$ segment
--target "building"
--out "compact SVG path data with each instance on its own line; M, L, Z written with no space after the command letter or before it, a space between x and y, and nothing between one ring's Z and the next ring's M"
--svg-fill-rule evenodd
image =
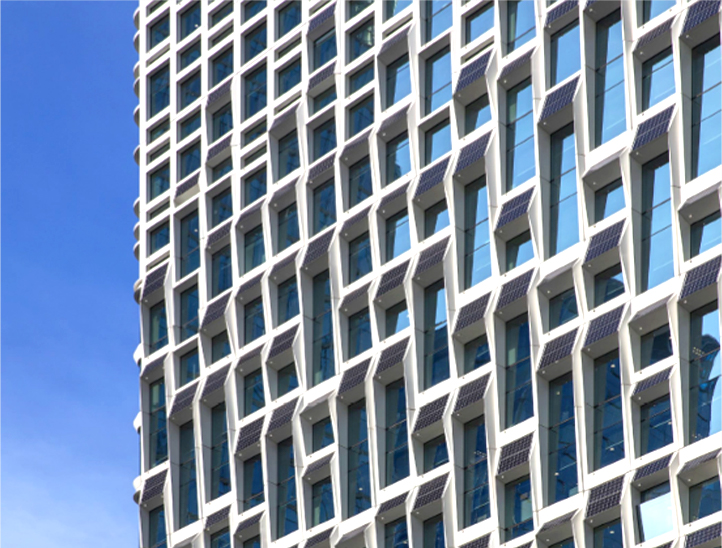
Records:
M145 3L135 14L140 62L135 66L140 177L135 253L141 269L134 293L141 309L140 402L141 473L136 482L142 547L327 548L632 547L705 548L722 544L722 385L720 381L720 294L722 143L722 77L719 0L397 1L181 1Z

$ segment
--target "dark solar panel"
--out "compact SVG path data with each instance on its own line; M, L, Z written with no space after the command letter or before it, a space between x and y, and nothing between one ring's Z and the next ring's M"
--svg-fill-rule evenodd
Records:
M670 106L658 114L644 121L638 126L633 145L632 150L636 150L652 142L658 138L664 135L668 132L669 127L674 110L674 106Z
M179 391L175 396L171 409L170 416L174 415L183 410L191 406L200 382L195 382L195 383Z
M209 161L229 147L232 139L232 134L231 134L214 144L208 151L207 157L207 161Z
M334 528L330 528L309 538L305 544L305 548L310 548L318 545L330 538L331 535Z
M382 275L376 294L376 298L378 298L384 294L398 287L402 284L410 263L410 259L389 270Z
M297 324L278 335L273 339L267 359L269 360L290 349L292 345L299 326Z
M688 462L684 465L680 471L680 474L688 472L716 458L719 454L720 450L716 449L714 451L707 453Z
M305 472L304 477L306 477L315 472L321 469L330 463L334 455L335 454L331 453L309 464Z
M308 31L308 34L312 32L322 24L334 15L335 9L335 2L328 7L322 10L310 20Z
M532 49L506 65L502 70L499 78L504 78L508 76L525 65L529 63L533 54L535 50Z
M502 474L518 466L528 462L533 438L533 434L529 434L502 447L498 468L497 475Z
M689 534L685 538L685 548L694 548L710 541L722 537L722 523L716 523L709 526Z
M423 406L419 411L413 431L414 433L424 429L441 420L449 398L448 394L443 396Z
M206 327L223 316L231 294L228 290L226 293L220 296L208 305L201 324L201 329Z
M454 413L457 413L461 410L483 399L484 394L487 387L490 375L485 375L460 387L454 411Z
M342 379L337 393L340 395L363 383L367 374L371 359L369 358L343 372Z
M334 62L328 63L325 66L313 73L309 79L309 84L308 89L310 90L314 88L322 83L327 79L333 76L335 69L335 60Z
M380 49L379 55L382 55L399 43L406 40L411 26L406 26L405 28L398 32L388 39L383 43Z
M643 47L658 37L670 31L674 18L673 16L666 21L647 32L639 38L634 51L636 53Z
M633 395L637 395L650 388L668 380L671 373L672 368L670 367L644 380L640 381L637 385L634 390Z
M402 361L410 339L408 337L383 350L380 357L376 370L377 375L397 364Z
M572 104L574 96L576 92L579 80L578 76L556 89L546 95L543 105L540 121L545 120L568 106Z
M236 448L236 454L247 448L252 446L259 442L260 440L265 418L265 416L241 427Z
M589 329L586 336L584 346L588 346L605 338L617 332L624 308L623 305L591 321Z
M387 512L392 509L405 504L406 500L408 496L409 492L404 493L386 501L380 504L379 509L377 515Z
M297 251L291 254L280 261L273 266L271 272L271 276L275 276L282 270L289 265L295 262L296 258L299 252Z
M246 353L241 356L238 361L236 365L240 367L249 362L255 358L261 355L264 345L261 345Z
M284 124L290 119L295 117L297 111L300 103L296 103L285 111L276 116L271 125L270 131L273 131Z
M668 468L671 461L672 455L670 454L637 469L633 478L633 481L637 481L649 476L655 473Z
M362 297L367 297L368 292L371 282L369 282L348 294L347 296L343 298L341 305L342 310L343 309L349 306L353 302L358 299Z
M383 136L390 128L403 119L406 120L407 113L410 107L406 106L393 114L387 118L383 120L379 129L379 134Z
M534 189L532 188L515 197L503 204L501 212L496 225L496 230L513 221L527 213L533 193Z
M210 92L207 99L206 107L210 107L223 97L230 92L232 82L231 78Z
M151 272L147 275L145 280L142 297L146 298L157 290L163 287L165 276L168 268L168 264L167 262L162 265Z
M488 548L491 534L487 534L483 536L461 546L460 548Z
M321 160L315 163L310 167L309 172L308 180L311 181L316 179L328 171L332 170L334 164L335 156L332 154L330 154Z
M203 389L201 397L203 398L215 391L222 388L228 375L230 369L230 365L226 365L218 371L215 372L208 376L207 380Z
M698 291L716 283L719 276L721 261L722 258L718 256L707 262L686 272L680 298L684 298Z
M388 204L400 197L406 194L410 183L407 182L406 184L402 185L386 195L381 199L379 206L379 210L383 210Z
M239 288L238 295L241 295L258 285L261 281L263 276L263 272L260 273L244 282Z
M199 178L199 172L197 172L186 179L180 184L176 188L175 196L176 198L180 196L198 184Z
M457 316L454 332L455 333L472 325L477 322L482 321L487 309L491 293L487 293L474 301L462 307Z
M150 477L144 482L141 499L141 503L146 502L162 494L168 469L165 469Z
M213 513L206 518L205 524L205 528L208 529L214 525L218 524L227 519L230 513L231 506L229 505Z
M141 375L142 377L146 377L156 370L162 367L166 357L168 356L165 354L160 357L147 364L142 370Z
M450 238L449 236L421 251L419 261L416 267L414 276L418 276L420 275L434 266L442 262L444 256L447 248Z
M479 79L485 76L491 56L493 52L493 49L490 50L468 63L462 66L456 86L456 94Z
M625 223L626 221L622 220L592 236L585 258L586 263L619 246Z
M623 485L624 476L620 476L592 489L591 490L587 506L586 517L588 518L603 512L620 504Z
M538 533L546 532L560 526L570 522L575 515L576 511L571 512L556 518L544 524L540 529Z
M442 183L450 160L450 154L448 156L421 172L418 185L415 192L415 197L420 196L434 187Z
M550 341L545 344L538 368L541 369L553 364L566 357L571 355L576 338L578 328L575 329Z
M255 203L245 208L241 213L238 219L237 224L242 226L246 222L248 222L249 218L256 213L262 208L264 201L260 200Z
M578 6L578 0L565 0L565 1L556 6L548 11L546 19L545 26L549 26L555 21L564 15L577 8Z
M698 1L690 5L688 9L682 32L685 33L718 13L720 8L720 0L698 0Z
M531 270L502 285L501 293L497 304L496 311L500 310L527 294L528 290L534 271Z
M446 473L425 483L420 486L414 505L414 511L441 498L445 489L448 477L448 473Z
M367 143L372 130L370 128L364 132L350 141L345 145L341 154L341 157L345 159L353 150L359 146Z
M312 263L316 260L327 254L329 248L334 235L334 228L329 228L323 233L319 235L309 242L303 261L302 266L306 266Z
M349 218L344 223L342 227L342 231L346 231L358 223L368 218L371 207L372 206L368 206Z
M475 140L461 149L455 169L455 173L459 173L473 165L485 156L491 136L491 131L490 131Z
M207 239L206 248L209 248L230 234L232 221L230 219L220 226L215 229L208 235Z
M274 410L271 419L269 423L268 432L278 429L291 421L298 399L298 397L282 405Z
M253 516L241 522L236 529L235 535L239 535L243 531L247 529L260 522L263 515L263 510Z

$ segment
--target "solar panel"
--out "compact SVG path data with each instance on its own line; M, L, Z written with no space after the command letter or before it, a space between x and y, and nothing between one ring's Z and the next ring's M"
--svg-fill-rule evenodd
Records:
M309 25L307 33L311 33L315 30L330 18L334 16L335 8L335 2L328 7L324 9L311 19Z
M283 125L291 118L295 117L297 111L300 103L295 103L295 104L287 109L287 110L276 116L272 123L271 127L269 131L273 131Z
M482 321L487 309L491 293L488 293L461 308L457 316L454 332L455 333L472 325L477 322Z
M351 217L345 221L342 227L342 231L347 231L359 222L368 218L371 207L372 206L368 206Z
M622 220L592 236L585 258L585 262L588 262L619 246L625 223L626 221Z
M655 473L668 468L671 461L672 454L665 456L637 469L633 478L633 481L637 481L649 476Z
M209 107L213 105L230 92L232 81L232 79L230 79L225 82L209 93L207 100L206 107Z
M309 168L308 182L316 179L326 172L332 169L334 165L335 156L332 154L328 154L326 157L315 163Z
M322 83L327 79L333 76L335 69L336 62L334 61L325 65L325 66L313 73L309 79L309 83L308 90L311 90L316 87Z
M450 155L447 155L447 157L439 161L430 167L421 172L418 185L415 193L415 197L418 197L435 187L443 182L444 176L447 170L450 159Z
M367 296L368 292L371 282L368 282L359 288L351 292L342 300L341 307L343 309L347 308L351 303L360 298Z
M206 309L206 311L201 324L201 329L206 327L223 316L231 294L228 290L226 293L220 296L209 304Z
M244 282L239 288L237 295L241 295L258 285L261 281L264 273L262 272L257 275Z
M198 184L199 178L199 172L197 172L186 179L180 184L176 188L175 196L176 198L180 196Z
M235 535L239 535L244 530L248 529L258 523L259 523L263 515L263 511L262 511L249 518L239 523L238 527L236 528Z
M338 391L339 396L340 395L363 383L367 374L371 359L369 358L343 372L343 374Z
M209 161L216 156L222 152L226 149L230 147L232 136L231 134L216 143L208 149L207 157L207 161Z
M708 453L707 453L688 462L684 465L680 471L680 474L685 473L697 468L702 465L716 458L721 450L717 449L713 451Z
M543 106L540 121L545 120L568 106L572 104L574 96L576 92L579 80L578 76L567 83L552 91L546 95Z
M242 355L235 366L240 367L249 362L255 358L261 355L264 345L261 345Z
M636 45L634 52L637 53L640 49L648 44L654 40L658 37L670 31L674 18L673 17L668 19L668 20L657 26L640 37Z
M684 298L698 291L716 283L719 276L721 260L722 258L719 256L703 264L688 271L685 275L683 286L681 293L680 298Z
M545 26L549 27L555 21L567 13L568 13L578 7L578 0L565 0L565 1L556 6L548 11L546 19Z
M716 523L709 526L689 534L685 538L685 548L694 548L710 541L722 537L722 523Z
M528 293L528 290L534 271L530 270L503 285L496 309L498 311L502 309Z
M587 518L594 516L620 504L623 485L624 476L620 476L592 489L591 490L587 506L586 515Z
M449 398L448 394L443 396L423 406L419 411L413 431L414 433L424 429L441 420Z
M638 394L653 387L660 383L667 381L671 373L672 368L670 367L644 380L640 381L634 389L633 396Z
M457 83L455 93L459 93L462 90L475 82L479 79L485 76L491 56L493 52L493 48L472 61L462 66Z
M407 191L410 184L408 181L407 183L401 186L388 194L382 198L379 205L379 209L383 212L383 208L398 198L406 194Z
M533 52L534 54L535 49L532 49L506 65L502 70L499 78L502 79L508 76L517 70L530 62Z
M617 333L619 325L624 309L623 305L591 321L590 326L585 339L584 346L588 346L605 338L613 334Z
M473 165L485 156L491 136L491 131L490 131L475 140L461 149L454 173L459 173Z
M401 109L393 114L387 118L383 120L379 129L379 134L383 136L394 125L401 120L406 118L407 113L410 107L408 104L407 106Z
M276 336L273 340L267 359L270 360L291 348L299 326L297 324Z
M305 544L305 548L310 548L314 546L318 545L330 538L331 535L334 528L330 528L326 530L309 538Z
M165 354L160 357L156 359L149 363L142 369L141 374L142 377L146 377L156 370L162 367L166 357L168 356Z
M570 522L575 515L576 511L571 512L556 518L544 524L540 529L538 533L546 532L560 526Z
M370 128L364 132L350 141L345 145L341 155L344 159L356 148L362 144L366 144L370 135L372 130Z
M636 150L652 142L668 132L669 127L674 110L674 106L670 106L658 114L644 121L638 126L633 145L632 150Z
M720 0L698 0L698 1L690 5L688 9L682 32L685 33L718 13L720 8Z
M409 341L408 337L383 350L376 369L376 375L380 374L403 360Z
M532 188L515 197L503 204L501 212L497 222L496 229L497 230L527 213L533 193L534 189Z
M316 260L327 254L329 248L334 235L334 228L330 228L309 242L303 261L302 266L306 266L312 263Z
M487 534L483 536L461 546L460 548L488 548L491 534Z
M163 287L164 282L169 263L165 263L148 274L145 279L142 297L146 298L157 290Z
M327 455L308 465L304 475L304 478L308 477L311 474L321 469L330 463L334 455L333 453Z
M576 338L578 327L571 331L552 340L545 344L538 368L540 370L559 361L564 358L571 355Z
M200 382L196 382L179 391L175 396L171 409L170 416L172 416L185 409L191 406Z
M409 492L408 491L404 493L386 501L380 504L377 516L399 506L404 505L408 496Z
M252 216L260 210L264 202L261 200L245 208L241 213L237 221L237 225L241 226L249 220L251 216Z
M265 418L265 416L241 427L236 448L236 453L239 453L245 449L254 445L260 442L261 435Z
M213 513L206 518L205 525L205 529L208 529L217 524L227 519L230 513L231 506L229 505Z
M487 374L462 386L461 386L454 410L454 413L458 413L461 410L477 402L482 400L489 381L490 375Z
M167 469L165 469L150 477L144 481L141 499L141 503L144 503L162 494L167 473Z
M272 277L278 274L279 272L292 263L294 263L298 254L298 251L295 251L287 257L277 263L272 267L271 274Z
M230 234L231 228L232 220L229 220L215 229L208 235L206 243L206 247L207 249L211 247Z
M512 469L529 461L529 456L533 439L533 434L529 434L502 447L498 468L497 475L502 474Z
M230 369L230 365L226 365L218 371L215 372L208 376L207 380L204 387L201 397L203 398L215 391L222 388L228 375Z
M416 267L414 276L419 276L434 266L442 262L444 256L450 239L448 235L447 237L421 251L419 261Z
M402 284L407 272L410 263L410 259L389 270L382 275L381 280L377 289L376 296L377 300L381 296L398 287Z
M268 428L268 433L283 426L291 421L298 399L299 398L294 398L294 399L282 405L274 410Z
M406 40L411 26L406 26L405 28L395 34L390 38L385 41L382 45L380 49L379 55L382 55L388 51L396 45L402 41Z
M414 505L414 510L421 508L441 498L445 488L449 474L446 473L425 483L420 486Z

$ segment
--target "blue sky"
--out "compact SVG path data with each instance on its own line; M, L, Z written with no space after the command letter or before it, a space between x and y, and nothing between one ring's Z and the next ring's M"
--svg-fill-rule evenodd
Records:
M133 67L137 58L132 42L135 29L131 18L137 2L1 2L2 151L2 548L102 546L106 548L137 546L137 509L132 500L132 481L138 472L138 439L131 425L138 408L138 370L131 356L138 342L138 315L131 288L138 274L132 251L135 218L132 209L138 186L137 167L132 158L138 130L131 116L137 100L133 92Z

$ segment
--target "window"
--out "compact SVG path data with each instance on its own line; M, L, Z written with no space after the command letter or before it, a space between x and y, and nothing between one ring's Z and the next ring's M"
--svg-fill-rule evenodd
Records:
M165 521L165 515L164 506L162 505L149 512L149 548L166 548L167 544L167 539Z
M247 206L264 196L266 192L267 179L266 174L266 169L264 168L258 171L257 171L244 179L243 183L244 191L244 206Z
M674 93L675 89L673 56L671 47L669 47L642 64L642 111L646 110L664 99Z
M435 438L425 443L423 448L424 460L424 473L428 472L448 462L448 452L444 434Z
M412 0L384 0L384 20L390 19L408 7L412 4Z
M349 137L354 136L373 123L374 119L374 96L372 95L352 106L349 110Z
M532 417L534 412L533 405L530 352L530 338L528 315L524 314L506 322L506 428L516 425Z
M366 157L349 167L349 208L353 207L371 196L373 191L372 186L371 166L369 157Z
M451 150L451 132L448 118L425 132L425 144L424 155L425 161L424 165L430 164Z
M486 183L486 177L482 176L466 186L464 190L464 227L465 231L464 252L464 288L467 289L487 278L491 275L491 259L489 243L488 208L488 197Z
M179 524L181 528L199 519L195 453L195 446L193 426L193 422L190 421L180 426L179 441L179 446L180 450L179 459Z
M674 269L672 248L671 205L671 187L669 161L666 153L642 166L642 273L641 288L643 292L656 286L674 276Z
M428 208L424 213L424 218L425 228L424 235L426 239L449 225L449 218L447 205L445 198Z
M507 54L512 52L535 37L535 21L534 4L533 0L508 0L507 5Z
M182 70L189 66L198 59L200 58L201 54L201 45L200 41L196 41L196 42L181 52L180 57L179 69L177 70Z
M372 62L355 72L349 77L349 89L346 95L351 95L362 88L367 84L374 80L374 64Z
M349 317L348 350L348 358L350 359L362 353L371 348L372 344L369 309L367 308Z
M564 291L549 299L549 330L554 329L578 317L578 310L575 291L573 287Z
M211 535L210 538L211 544L211 548L231 548L231 542L230 533L227 527L224 529Z
M198 307L199 302L198 297L198 286L195 285L182 292L180 297L181 303L181 316L180 337L181 341L197 334L199 326Z
M335 119L333 118L319 126L313 131L314 147L313 161L317 160L336 148L336 136Z
M180 123L180 133L179 140L183 140L194 132L201 127L201 119L200 112L196 113Z
M211 86L215 86L233 73L233 48L228 49L212 60L211 67Z
M149 83L150 94L149 107L149 118L151 118L166 108L170 103L169 74L169 67L165 66L150 76Z
M244 107L245 119L252 117L266 107L267 103L267 74L266 67L264 66L248 74L245 78L245 88Z
M534 128L531 79L527 79L510 89L507 93L506 128L506 192L517 187L535 175L536 171L534 159Z
M201 26L201 2L193 2L189 8L182 13L180 17L179 34L179 40L183 39L191 34Z
M640 497L640 502L637 507L637 515L639 530L640 541L646 541L670 531L674 528L675 516L669 482L665 482L661 484L641 492Z
M689 522L692 522L722 510L722 493L720 489L720 480L718 475L714 477L694 485L689 488Z
M622 271L621 264L617 264L596 275L594 279L595 308L609 301L625 292L623 275Z
M230 103L217 111L213 114L212 123L213 126L212 131L212 140L215 141L233 129L232 107Z
M278 177L280 180L300 167L300 159L297 132L294 130L279 140L278 147Z
M312 485L312 526L315 526L334 518L333 495L332 482L330 477L322 480Z
M211 298L215 297L232 286L232 262L230 245L228 245L212 255L212 285Z
M262 224L244 233L244 274L259 266L265 262L265 250Z
M669 325L666 324L646 334L641 337L641 358L640 369L645 368L671 356L673 352L672 343Z
M365 399L352 403L348 408L347 430L348 440L348 511L349 517L357 515L371 507L371 494L368 437L367 415Z
M594 223L598 222L618 211L622 210L625 206L623 183L621 177L601 189L595 192L595 216Z
M553 256L578 242L577 185L575 140L573 124L570 124L551 135L551 168L550 191L550 216L549 255Z
M170 123L169 119L166 119L161 122L152 128L149 132L149 137L148 141L149 143L153 142L169 131L170 127Z
M313 98L312 113L313 114L317 113L331 103L336 100L337 96L336 89L333 85L332 87L320 93L320 94Z
M181 278L196 270L200 265L200 248L198 218L198 214L196 210L182 219L180 226L180 272Z
M281 96L299 84L301 80L301 62L299 58L278 71L278 86L277 97Z
M622 416L620 364L618 351L616 350L594 360L594 387L593 402L594 410L593 422L594 426L593 441L594 448L593 463L594 471L625 458L623 420Z
M484 94L465 107L464 124L464 135L467 135L491 120L491 111L489 103L488 95Z
M265 403L262 369L259 369L245 376L243 380L244 400L244 416L247 416L264 407Z
M170 185L170 171L169 164L165 164L153 172L149 176L149 187L150 200L152 200L159 196L169 189Z
M255 507L265 502L263 471L262 458L260 454L243 461L243 510L245 511Z
M368 274L372 269L372 263L370 241L369 233L367 232L349 242L349 284Z
M401 331L410 326L408 310L406 301L405 300L394 305L386 310L385 335L386 338Z
M278 398L288 393L299 386L295 365L292 363L279 370L277 374L278 384Z
M719 69L721 61L720 46L720 36L717 35L692 50L692 142L691 177L693 179L720 165L722 161L722 143L720 142L722 130L722 108L720 98L720 90L722 86L722 75Z
M336 39L335 32L335 28L315 40L313 43L313 71L319 68L336 57L337 53Z
M335 373L335 367L330 283L329 272L326 271L315 276L313 280L313 303L312 310L313 314L312 377L312 387L332 377Z
M244 541L242 547L245 548L260 548L262 547L261 543L260 536L256 536Z
M211 226L214 227L232 217L233 213L232 204L232 191L230 187L212 198L212 219Z
M533 514L531 485L529 475L520 479L510 483L505 486L506 541L512 540L526 533L533 531Z
M350 0L348 8L347 20L349 20L357 15L373 4L373 0Z
M313 234L316 234L325 228L332 225L336 220L335 193L334 180L332 179L313 190Z
M464 23L465 27L464 43L468 44L492 29L494 25L494 1L487 3L466 18Z
M388 486L408 476L409 470L408 439L406 405L406 393L403 377L386 386L385 449L386 462L385 471L385 486Z
M350 32L349 37L349 57L348 61L350 62L356 59L372 48L374 44L374 25L372 19Z
M276 538L280 538L297 530L298 526L297 497L295 475L295 463L293 441L292 436L278 443L277 450L277 517Z
M448 29L452 26L452 0L430 0L424 3L425 13L425 41L428 42L432 40Z
M312 425L312 453L318 451L334 442L333 428L331 418L327 417L317 422Z
M152 25L149 30L149 37L148 50L152 49L168 38L170 34L170 18L166 15Z
M621 522L618 518L611 522L595 528L594 531L594 539L593 548L623 548L624 544L623 542Z
M578 21L574 21L550 37L550 87L554 86L580 70L581 66L580 53L580 41Z
M297 280L294 276L278 285L278 325L282 324L299 314L299 304Z
M595 103L594 124L595 132L593 146L600 146L625 131L626 127L626 106L624 86L623 42L621 16L619 8L596 23L596 52Z
M211 343L211 363L214 363L231 354L230 342L228 337L228 333L225 331L212 338Z
M247 62L254 58L265 50L267 46L267 33L265 25L261 25L247 33L244 37L244 44L245 50L244 61Z
M486 333L476 338L465 344L464 349L464 368L463 373L466 374L476 369L491 361L489 346Z
M259 138L266 135L267 131L266 123L265 120L246 131L243 135L243 146L247 146Z
M150 354L164 347L168 344L168 340L167 323L165 301L161 301L150 308L149 315L150 322L149 339L149 352Z
M722 223L720 220L720 212L718 211L696 222L691 225L691 236L690 257L694 257L718 245L722 240Z
M673 442L673 429L672 425L670 401L669 394L652 402L641 406L641 416L640 429L641 433L640 450L640 455L644 455L655 450L665 446Z
M149 236L149 248L148 255L150 256L164 247L169 244L170 238L169 222L165 222L150 231Z
M211 413L211 500L216 498L230 491L230 472L227 429L226 412L226 407L224 402L212 408Z
M200 142L197 142L184 150L180 153L179 180L182 180L199 169L201 165L201 161Z
M243 6L243 18L244 22L248 21L260 13L266 8L267 2L266 0L248 0Z
M233 13L233 2L224 2L222 7L214 12L210 17L210 22L209 27L213 27L221 21L228 16Z
M408 211L405 209L388 218L385 223L386 247L386 252L385 257L387 262L400 255L410 249L410 231L408 215Z
M284 5L278 12L278 38L280 38L289 32L301 23L302 14L301 9L301 0L294 0Z
M488 462L485 422L481 416L464 425L463 474L463 497L463 527L468 527L489 518L491 514L490 505Z
M200 375L200 364L198 350L196 348L180 357L180 387L199 377Z
M408 533L406 519L404 516L399 519L385 525L384 528L384 548L404 548L408 546ZM387 4L392 3L387 0L386 1Z
M639 11L640 25L644 24L660 14L674 6L677 0L641 0L639 4Z
M549 456L548 461L549 471L547 477L549 481L548 503L552 504L572 496L578 492L576 445L574 396L572 374L570 373L549 382L549 422L548 438Z
M424 296L424 359L423 388L427 389L449 378L450 373L449 368L448 330L447 322L446 299L444 281L440 280L425 289Z
M521 234L509 240L506 244L506 270L507 272L521 265L534 258L534 250L530 231L526 231Z
M446 103L451 100L452 96L451 77L451 55L448 47L426 60L425 83L425 114L427 115ZM433 2L427 2L428 5Z
M180 96L179 100L180 104L180 110L184 109L198 99L201 95L201 81L200 72L197 72L181 83L180 88Z
M265 334L265 323L264 319L262 298L260 297L248 303L244 307L244 343L247 344L257 339Z
M168 449L166 419L166 405L165 382L163 378L150 384L149 389L150 406L149 407L149 438L150 458L149 460L151 468L167 460L168 454Z
M694 311L690 316L689 413L690 444L718 432L722 429L722 383L720 383L720 327L717 303L712 303Z
M289 206L279 211L278 216L278 243L277 241L278 252L281 252L299 240L299 228L297 214L297 205L294 203Z
M405 54L387 66L386 71L386 108L390 107L411 93L411 81L409 59L408 54Z
M386 185L390 184L411 171L411 157L409 147L409 139L407 131L403 133L386 143Z

